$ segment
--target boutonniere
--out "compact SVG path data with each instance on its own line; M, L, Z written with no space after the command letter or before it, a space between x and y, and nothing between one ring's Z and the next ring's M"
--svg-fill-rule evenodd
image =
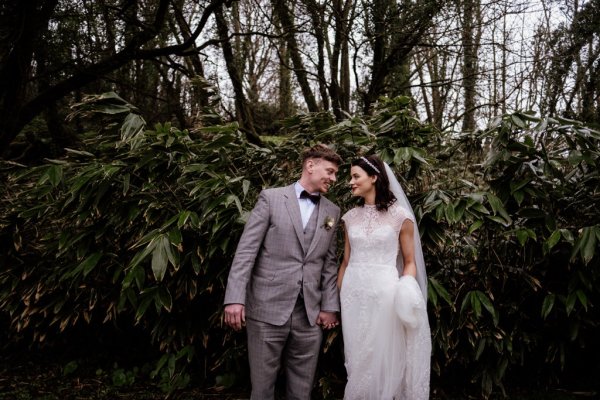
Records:
M330 216L326 216L322 228L329 230L334 227L335 222L334 218Z

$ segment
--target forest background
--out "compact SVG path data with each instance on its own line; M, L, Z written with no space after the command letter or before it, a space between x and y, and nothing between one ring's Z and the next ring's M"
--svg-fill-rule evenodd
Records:
M437 399L453 394L479 397L509 396L520 388L556 388L594 396L600 374L599 318L600 194L599 189L600 1L352 0L97 0L4 0L0 7L0 342L5 366L47 351L65 352L60 372L67 378L91 365L97 376L121 388L148 379L172 396L191 386L220 391L248 388L245 339L223 327L221 304L229 265L244 223L261 188L290 183L299 173L299 152L316 141L332 144L347 161L360 154L377 153L394 167L414 205L424 245L429 276L429 311L433 337L432 392ZM324 341L314 398L337 398L345 380L340 330L333 330ZM345 211L353 205L344 181L349 169L344 165L331 196ZM109 355L107 366L88 356Z

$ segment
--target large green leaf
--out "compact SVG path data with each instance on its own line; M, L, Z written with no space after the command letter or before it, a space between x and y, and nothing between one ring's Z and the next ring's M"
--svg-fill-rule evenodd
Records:
M448 292L439 282L439 281L432 277L428 278L429 283L428 288L429 288L428 292L434 295L437 300L437 296L441 297L445 301L447 305L453 306L453 303Z
M559 230L555 230L546 241L547 249L547 251L551 250L560 240L561 236L561 232Z
M63 166L61 165L53 165L48 168L47 175L48 175L48 179L52 185L56 187L61 182L63 175Z
M573 248L571 259L575 257L579 254L585 264L589 263L595 254L597 241L596 232L597 226L589 226L581 229L580 235L575 244Z
M493 317L494 325L497 326L499 321L499 316L497 312L489 298L486 294L478 290L478 291L475 292L477 296L478 299L484 307L490 314Z
M156 243L152 252L152 259L151 264L152 270L155 280L159 282L163 280L164 277L167 270L169 258L170 244L168 237L164 235L160 235L155 239Z
M543 319L546 319L552 310L554 305L556 296L553 294L548 294L544 299L541 314Z
M163 286L158 291L158 295L157 300L162 308L163 307L165 308L164 309L170 312L172 309L173 304L172 297L168 289L169 288L167 288Z

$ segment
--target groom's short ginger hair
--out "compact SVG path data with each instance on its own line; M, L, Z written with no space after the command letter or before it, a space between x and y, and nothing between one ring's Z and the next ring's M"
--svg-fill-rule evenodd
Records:
M302 154L302 165L304 166L306 161L309 159L323 159L334 163L338 166L342 164L342 158L333 150L329 147L323 144L318 144L304 150Z

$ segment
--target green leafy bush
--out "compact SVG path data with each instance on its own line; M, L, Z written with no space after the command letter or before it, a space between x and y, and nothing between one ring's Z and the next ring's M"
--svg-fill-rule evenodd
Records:
M202 384L226 387L247 382L244 336L224 328L221 318L223 294L229 267L246 218L262 188L292 183L298 177L300 152L313 142L331 143L348 163L356 154L377 152L395 168L414 206L424 244L430 278L429 299L434 348L433 360L434 382L470 385L477 381L484 396L504 387L507 377L524 373L542 384L575 366L581 348L596 346L593 337L598 328L598 243L600 236L598 133L577 122L518 114L501 116L484 131L452 138L420 123L411 113L407 98L381 99L373 116L349 118L337 124L331 114L300 115L281 122L284 135L259 147L248 143L235 124L224 124L215 115L205 119L205 125L190 133L162 123L148 130L135 108L113 94L91 96L74 108L74 116L85 117L98 129L86 135L81 148L68 150L66 157L33 168L5 162L2 166L2 202L0 206L0 310L8 319L10 339L47 342L76 327L106 324L143 327L162 354L152 374L168 392L188 384L191 371L206 380ZM344 382L340 330L328 333L318 380L323 398L330 395L336 382ZM353 205L347 183L349 171L346 163L330 196L345 210Z
M575 121L538 117L517 113L498 117L485 131L462 137L451 149L458 152L449 161L458 163L439 176L438 189L429 190L418 207L432 275L429 294L435 317L434 328L436 353L446 355L434 358L434 367L440 374L454 377L469 376L480 381L483 395L488 396L495 386L502 388L507 380L517 384L550 383L570 370L591 377L599 364L584 354L598 347L594 338L598 331L598 285L600 276L596 236L600 222L598 183L600 134ZM481 151L472 152L473 143L482 144ZM508 379L507 372L512 369L513 373Z

